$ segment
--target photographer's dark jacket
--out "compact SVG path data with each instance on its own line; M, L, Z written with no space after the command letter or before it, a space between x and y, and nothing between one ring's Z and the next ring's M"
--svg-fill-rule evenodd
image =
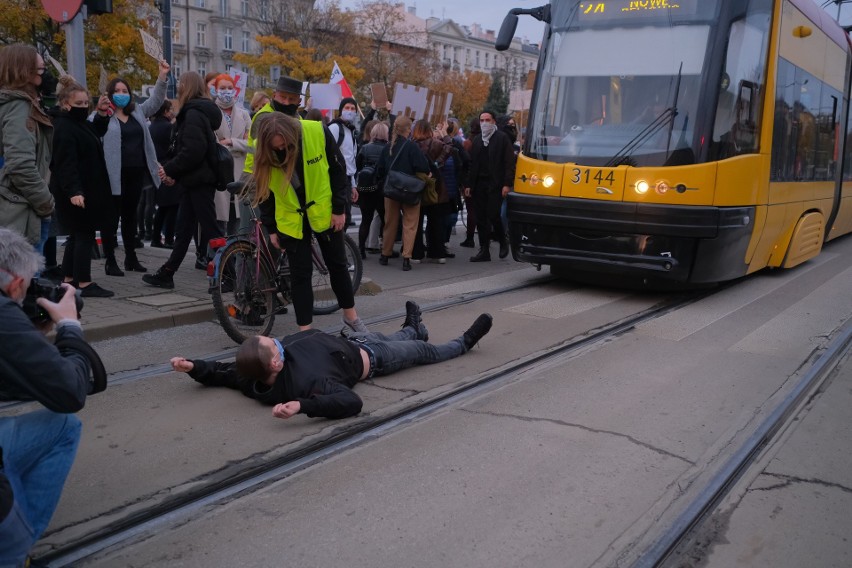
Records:
M90 364L85 354L68 347L57 349L30 321L16 302L0 292L0 401L38 401L50 410L59 413L73 413L83 408L89 386ZM56 342L68 336L83 338L82 329L71 324L57 327Z
M300 401L301 412L310 417L343 418L356 415L362 410L362 400L352 389L363 374L363 363L358 345L344 338L329 335L319 330L307 330L281 338L285 351L284 365L272 388L261 382L242 378L237 373L235 363L210 362L202 360L193 360L194 369L188 374L199 383L209 386L220 386L240 390L244 395L269 405L295 401Z

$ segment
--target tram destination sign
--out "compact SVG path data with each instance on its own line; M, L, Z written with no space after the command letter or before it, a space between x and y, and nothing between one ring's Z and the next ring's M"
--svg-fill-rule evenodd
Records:
M666 17L672 15L692 16L697 13L699 0L608 0L602 1L579 2L577 20L584 23L612 21L625 21Z

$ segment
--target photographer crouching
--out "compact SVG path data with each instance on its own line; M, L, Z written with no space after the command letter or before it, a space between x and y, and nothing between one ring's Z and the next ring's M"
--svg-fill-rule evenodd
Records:
M84 339L77 312L82 307L73 287L31 280L44 260L21 235L9 229L0 228L0 401L37 401L47 408L14 416L0 416L0 566L26 565L28 552L45 530L58 503L65 480L74 460L81 431L81 421L73 414L83 408L87 395L105 389L106 377L100 360ZM56 324L55 344L51 344L44 335Z

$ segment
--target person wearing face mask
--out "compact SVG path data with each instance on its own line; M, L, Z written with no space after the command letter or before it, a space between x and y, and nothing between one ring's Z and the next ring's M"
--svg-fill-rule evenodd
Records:
M211 98L214 102L216 99L218 94L216 86L216 78L221 74L217 71L213 71L205 74L204 79L208 89Z
M302 90L302 82L291 77L281 76L277 83L272 99L258 109L253 116L247 140L248 150L243 170L245 174L253 174L255 140L258 121L262 119L267 113L279 112L292 117L297 117L298 109L301 102Z
M146 268L141 265L136 254L137 234L137 210L143 188L147 182L157 188L160 184L156 151L147 126L147 119L156 113L165 99L170 65L163 59L159 65L159 76L150 97L143 103L136 105L128 82L121 78L115 78L108 84L106 94L116 109L111 116L98 114L92 119L98 129L105 128L103 143L115 212L121 218L121 232L125 254L124 269L130 271L147 272ZM116 261L117 237L118 220L114 215L113 228L103 234L104 248L107 260L105 268L107 276L125 276Z
M39 104L39 90L46 70L44 60L34 47L15 43L0 49L0 136L0 151L4 156L4 164L0 171L0 226L11 228L22 234L37 248L44 243L42 226L47 225L54 210L54 200L48 188L47 178L51 156L53 129L51 121Z
M248 147L247 139L251 121L248 111L237 104L237 92L234 81L228 74L220 74L214 81L217 91L216 103L222 113L223 118L221 126L216 132L216 136L219 143L229 148L234 160L234 179L239 179L243 170ZM217 192L215 199L217 219L222 229L229 234L234 234L234 222L240 215L239 208L234 208L230 205L233 201L230 192Z
M509 242L500 217L501 204L513 185L515 166L515 158L511 140L505 133L498 130L495 114L489 110L485 110L480 113L480 134L473 139L470 152L471 162L469 177L469 188L465 189L466 194L472 196L475 205L480 248L477 254L470 258L470 262L479 262L490 261L490 242L493 229L500 244L499 257L502 259L509 255Z
M62 226L69 234L61 266L64 281L80 289L83 297L112 297L114 293L99 286L91 278L91 252L95 242L95 231L108 229L112 215L112 199L102 145L93 124L87 121L89 110L89 93L68 75L60 78L60 89L57 95L58 106L50 110L55 129L50 188L55 198L58 218ZM103 113L108 102L105 96L100 105Z
M356 174L357 173L356 158L359 148L355 122L358 116L357 104L354 98L347 97L342 99L339 106L339 116L330 123L328 128L337 143L346 164L346 173L350 180L351 186L351 194L347 201L346 212L347 226L351 221L351 202L356 202L358 198Z
M216 174L212 165L217 154L215 132L221 125L223 119L220 109L210 100L206 84L198 73L189 71L181 75L178 87L178 105L180 109L176 119L173 150L159 168L159 177L169 188L178 182L183 189L180 198L177 222L177 233L172 252L167 261L153 274L144 274L143 281L152 286L170 289L175 287L173 277L183 261L199 224L201 229L199 244L205 265L209 256L208 245L210 239L223 236L216 221L214 197L216 190Z

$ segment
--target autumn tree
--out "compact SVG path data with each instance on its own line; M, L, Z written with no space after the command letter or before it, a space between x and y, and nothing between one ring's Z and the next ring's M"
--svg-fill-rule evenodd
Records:
M390 0L369 0L360 2L355 18L358 33L364 37L368 43L361 55L367 83L382 83L391 86L396 82L420 85L430 76L435 63L435 55L429 47L425 28L420 29L406 23L403 5Z
M157 31L149 28L148 21L140 16L154 7L146 0L113 0L113 13L89 16L84 25L84 39L86 50L87 83L91 90L97 88L101 64L111 76L122 75L137 89L154 81L157 74L157 63L144 52L139 29L146 29L154 35L158 35ZM36 46L43 54L48 53L67 68L65 45L65 33L63 27L52 20L43 9L40 0L8 0L0 13L0 44L24 43Z
M462 122L465 129L471 118L476 117L484 107L492 81L490 76L486 73L468 70L464 72L452 71L443 71L435 74L433 78L427 85L430 89L442 92L449 92L454 94L451 106L451 114Z
M261 50L261 54L235 54L235 60L249 66L254 73L268 75L272 67L278 67L283 75L310 82L328 82L335 60L339 65L348 82L358 82L363 76L364 72L359 67L357 58L352 56L330 54L318 60L316 48L307 48L302 46L296 38L287 40L274 36L258 36L256 39Z
M490 86L485 103L485 106L500 115L507 113L509 101L509 96L505 88L505 72L498 70L492 73Z

